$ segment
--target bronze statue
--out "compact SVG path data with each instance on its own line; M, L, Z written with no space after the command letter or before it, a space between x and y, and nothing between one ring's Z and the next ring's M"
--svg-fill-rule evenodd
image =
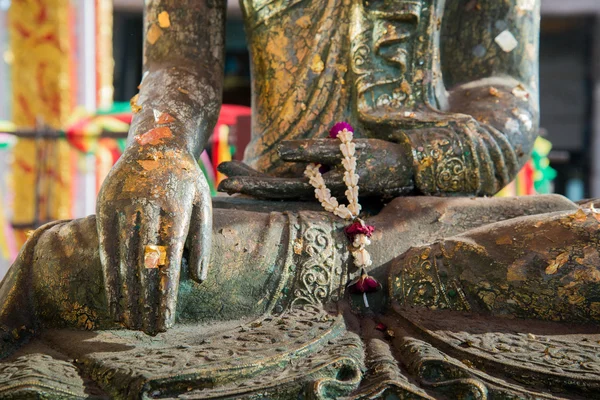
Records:
M151 0L146 2L145 72L138 97L131 100L135 114L127 149L107 179L100 194L97 217L48 224L34 232L0 286L3 361L0 365L0 393L8 399L32 394L57 398L356 398L585 398L600 394L600 367L597 323L600 318L599 220L593 201L579 206L557 195L498 200L463 197L492 195L512 180L528 157L538 128L537 81L538 0L456 1L445 0L378 1L242 0L253 69L253 139L246 153L247 164L231 163L220 166L228 176L220 190L244 195L212 200L196 161L215 122L221 100L225 1ZM351 245L343 232L344 222L311 201L315 191L301 174L307 162L329 165L323 179L335 194L345 191L338 146L325 136L334 122L349 121L356 129L361 200L366 221L374 227L370 273L384 288L368 295L370 306L346 287L358 273L350 257Z

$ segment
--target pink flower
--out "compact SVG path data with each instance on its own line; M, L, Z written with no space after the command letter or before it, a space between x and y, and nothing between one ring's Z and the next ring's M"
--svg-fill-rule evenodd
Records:
M357 220L350 225L344 228L344 231L352 243L356 235L361 234L368 236L366 237L371 237L375 229L374 226L364 224L363 220Z
M348 288L349 292L355 294L359 294L370 293L375 292L380 290L382 286L376 279L368 275L363 267L360 277L356 279L349 283Z
M330 138L337 138L339 132L344 131L342 130L346 129L351 132L355 132L352 126L348 123L344 122L338 122L331 128L329 134Z

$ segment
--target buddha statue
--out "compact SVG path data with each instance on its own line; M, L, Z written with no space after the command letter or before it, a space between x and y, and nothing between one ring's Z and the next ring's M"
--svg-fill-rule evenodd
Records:
M127 148L105 181L99 197L97 215L77 220L52 222L33 232L0 286L0 323L1 331L0 392L4 398L96 398L395 399L470 398L474 399L589 398L600 394L600 288L598 227L600 216L593 200L577 204L557 195L487 199L512 180L528 157L538 130L537 59L539 4L536 0L463 1L242 0L253 73L253 136L242 163L225 163L219 168L229 176L219 188L233 196L212 198L196 162L218 115L222 80L225 1L146 0L144 77L133 103L134 116ZM343 120L355 127L356 164L364 223L374 227L369 248L372 262L361 271L352 256L353 245L344 233L347 221L321 208L309 180L301 175L308 163L322 164L324 183L338 197L346 189L338 142L326 138L330 126ZM372 293L352 282L375 282Z

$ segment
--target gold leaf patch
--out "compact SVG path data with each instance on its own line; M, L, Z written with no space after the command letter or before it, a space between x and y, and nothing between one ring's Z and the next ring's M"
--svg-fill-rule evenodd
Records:
M162 11L158 16L158 21L160 28L168 28L171 26L170 19L169 15L167 11Z
M569 256L570 256L568 252L564 252L560 254L557 257L549 263L545 270L545 274L551 275L555 274L558 270L560 268L569 261Z
M154 45L162 35L163 33L162 29L156 24L152 24L148 31L146 36L146 40L152 45Z

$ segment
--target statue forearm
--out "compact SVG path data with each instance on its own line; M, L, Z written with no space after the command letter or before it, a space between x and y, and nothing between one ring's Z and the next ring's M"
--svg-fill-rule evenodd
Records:
M481 171L480 181L491 183L484 194L493 194L512 181L529 158L538 132L539 120L539 113L537 109L537 94L531 94L524 85L511 78L491 78L456 87L450 94L450 103L451 111L471 115L479 124L479 135L485 150L476 152L473 156L478 158L480 165L491 160L490 168Z
M197 157L203 149L217 119L220 106L223 75L225 21L226 1L153 0L146 3L145 18L144 75L137 104L141 108L135 116L130 133L130 144L135 144L134 138L153 128L157 122L157 113L166 113L175 119L175 123L181 129L171 129L175 136L171 142L182 148L186 148Z
M528 159L537 135L538 125L538 114L532 102L526 99L517 98L511 91L519 84L509 79L501 80L486 80L462 86L453 91L450 97L450 106L453 117L427 128L411 130L405 132L413 150L413 162L416 187L422 192L428 194L493 195L513 180Z
M433 126L404 132L413 149L416 186L422 193L437 194L493 195L513 179L529 157L538 129L537 57L539 25L539 2L529 2L525 6L514 1L500 2L492 0L481 0L471 9L460 2L446 2L441 41L441 58L444 83L450 92L440 102L447 117Z

